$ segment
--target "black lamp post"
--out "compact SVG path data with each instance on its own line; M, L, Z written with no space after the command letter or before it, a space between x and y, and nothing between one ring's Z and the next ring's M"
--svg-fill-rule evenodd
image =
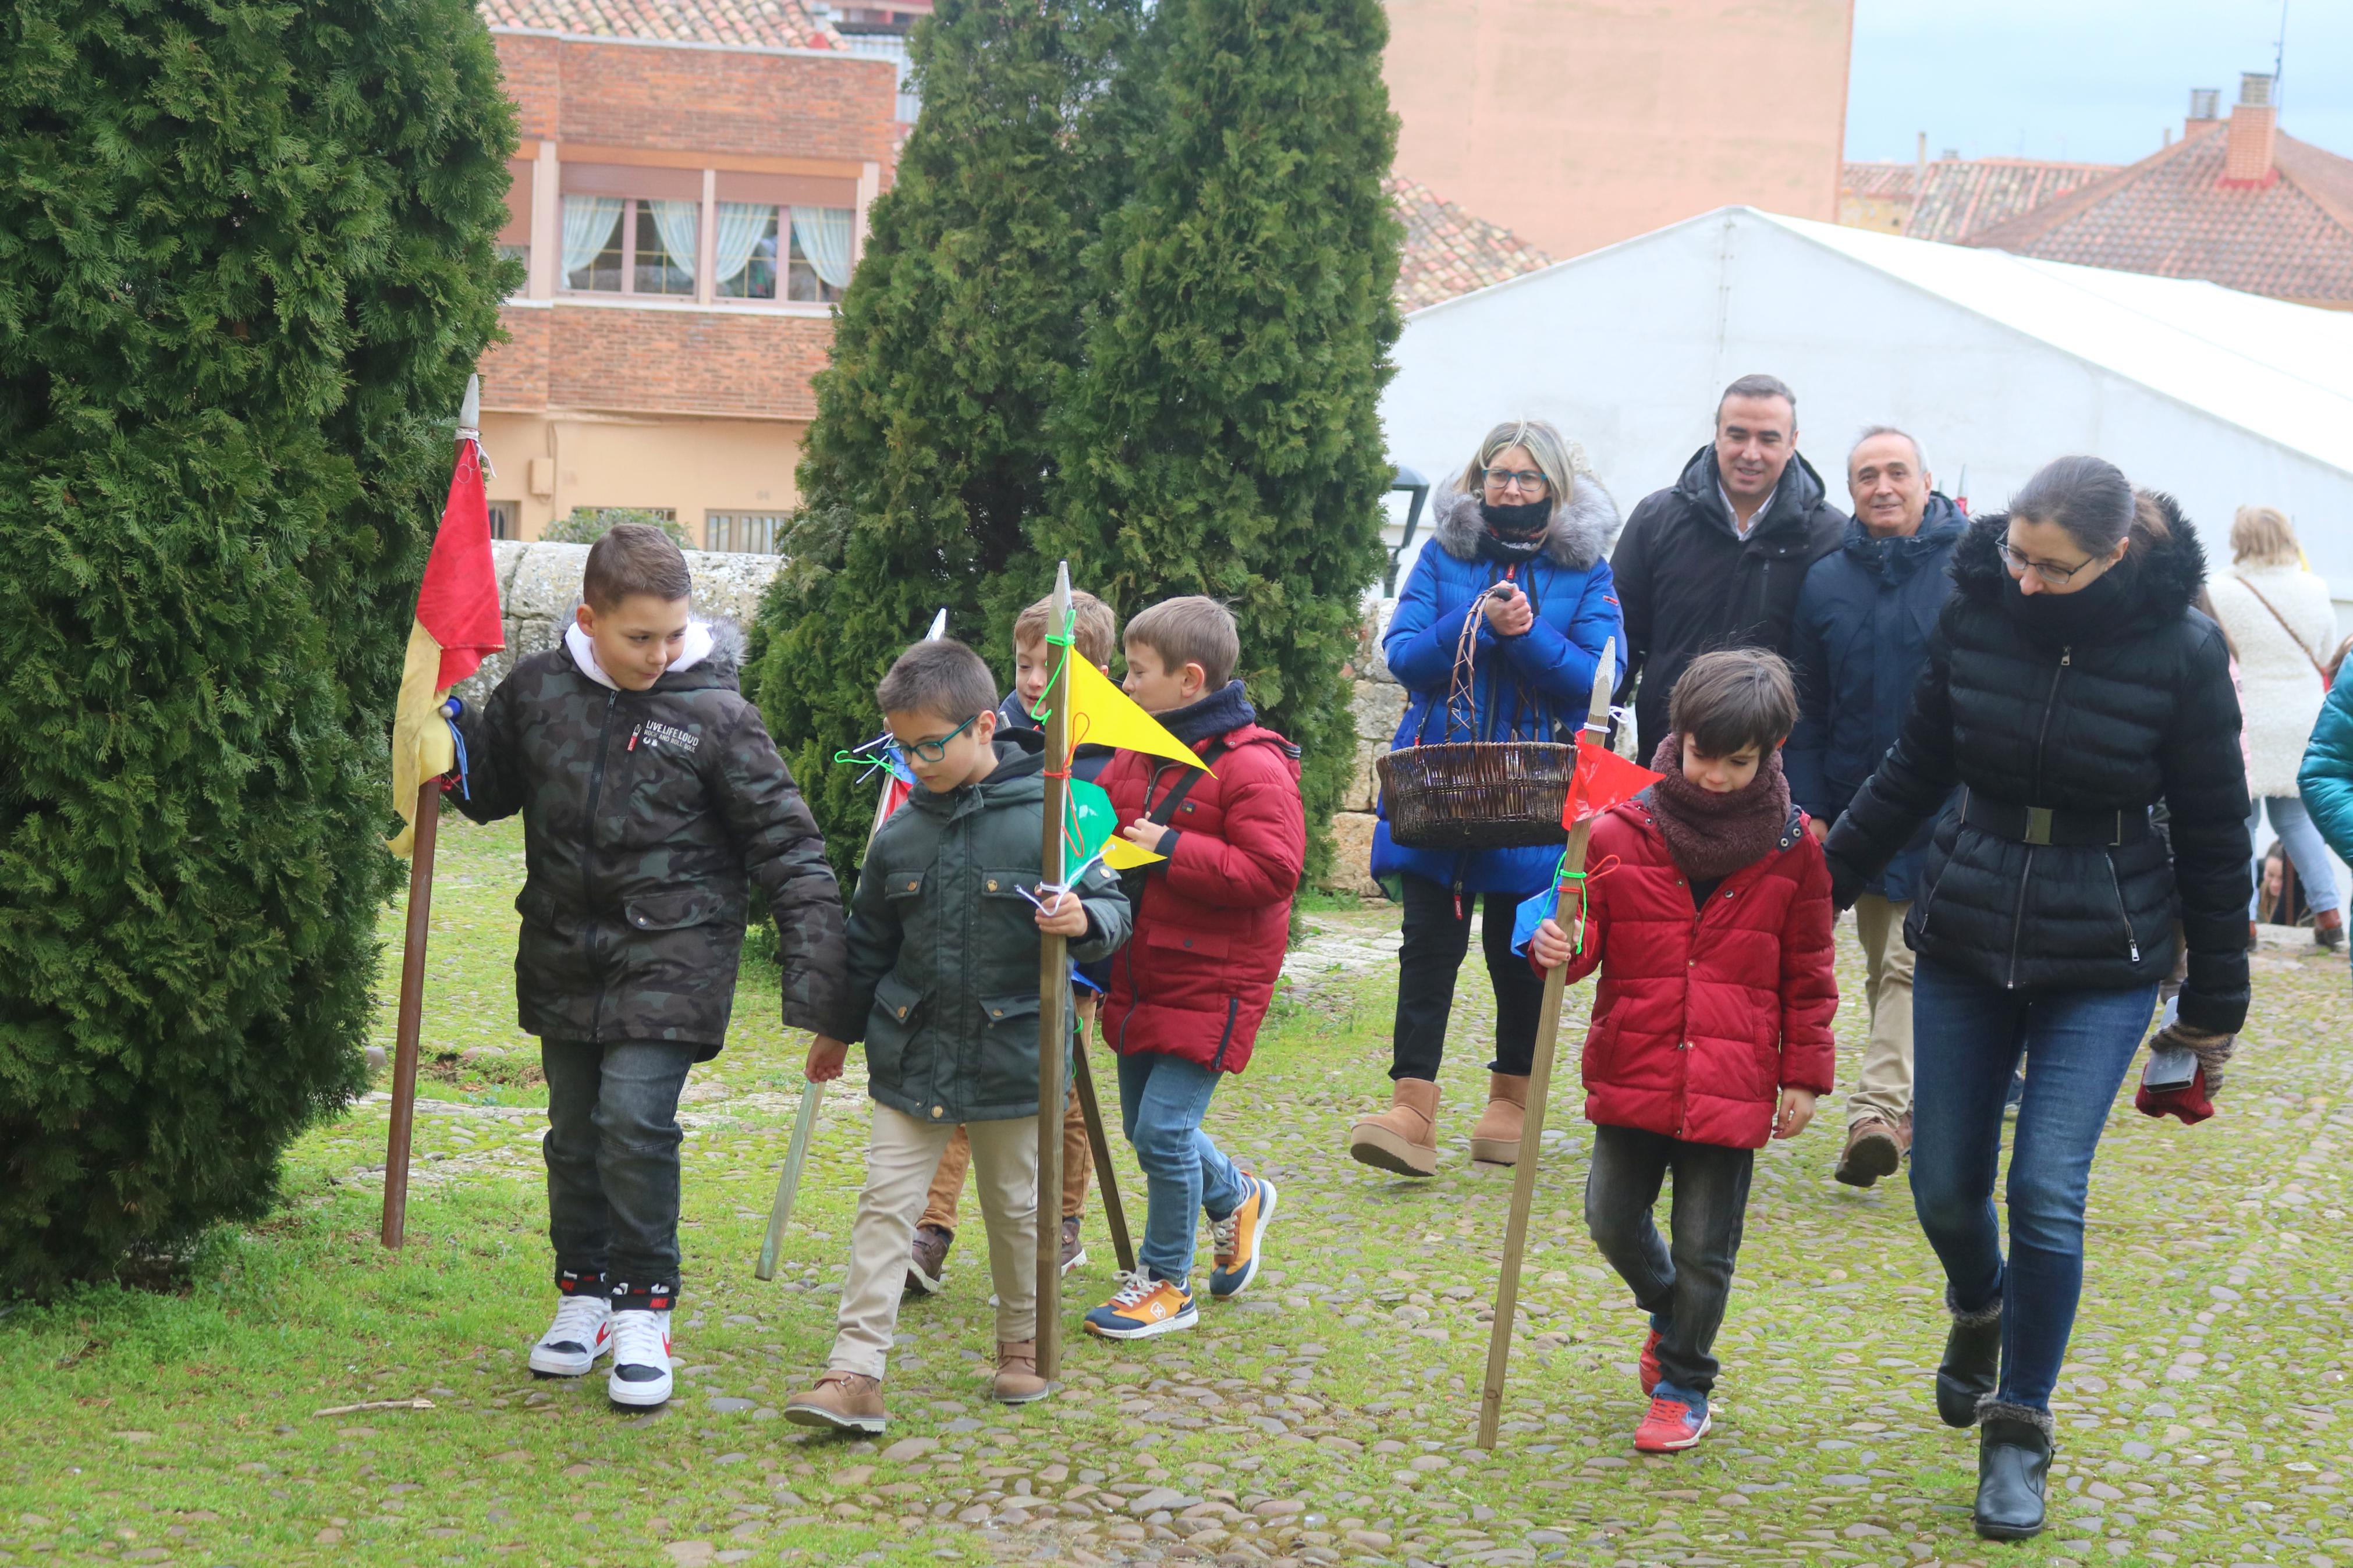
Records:
M1408 493L1411 497L1400 542L1389 554L1389 561L1384 578L1384 598L1394 598L1396 592L1396 580L1402 555L1412 543L1419 518L1426 504L1430 488L1430 482L1415 470L1400 466L1396 470L1390 490Z

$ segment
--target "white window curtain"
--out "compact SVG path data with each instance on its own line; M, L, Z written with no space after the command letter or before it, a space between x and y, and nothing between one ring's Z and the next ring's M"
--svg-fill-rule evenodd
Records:
M854 234L854 212L850 209L795 205L790 208L792 226L803 252L822 281L837 289L846 288L851 273Z
M568 195L564 197L562 236L563 269L566 276L586 266L607 245L621 216L623 203L620 198Z
M653 222L672 265L691 278L696 271L699 243L699 204L693 201L651 200L645 203L651 212Z
M776 210L774 205L722 202L716 207L714 286L724 286L737 278L748 265Z

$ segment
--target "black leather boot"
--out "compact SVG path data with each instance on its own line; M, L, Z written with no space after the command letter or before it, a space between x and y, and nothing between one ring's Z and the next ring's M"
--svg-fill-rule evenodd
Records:
M2045 1526L2045 1480L2053 1452L2049 1414L2023 1407L1989 1403L1980 1421L1979 1481L1974 1510L1974 1524L1978 1536L1993 1540L2023 1540L2038 1534Z
M1978 1423L1978 1404L1993 1395L1998 1383L2001 1346L2001 1308L2000 1300L1979 1312L1966 1314L1953 1310L1952 1323L1936 1380L1936 1406L1941 1419L1948 1426L1966 1428Z

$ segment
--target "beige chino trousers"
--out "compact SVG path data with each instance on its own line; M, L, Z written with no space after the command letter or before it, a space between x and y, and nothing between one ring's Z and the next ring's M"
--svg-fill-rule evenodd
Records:
M881 1378L893 1336L915 1226L955 1124L926 1123L876 1101L868 1147L866 1180L853 1222L850 1265L837 1315L837 1337L828 1362L829 1369ZM1036 1335L1038 1135L1035 1115L1010 1120L972 1122L966 1125L997 1298L997 1337L1001 1343L1030 1341Z
M1911 904L1865 893L1853 905L1858 934L1866 960L1870 1028L1855 1086L1846 1103L1849 1129L1865 1121L1880 1121L1894 1129L1911 1114L1914 1052L1913 1005L1915 955L1904 941L1903 927Z

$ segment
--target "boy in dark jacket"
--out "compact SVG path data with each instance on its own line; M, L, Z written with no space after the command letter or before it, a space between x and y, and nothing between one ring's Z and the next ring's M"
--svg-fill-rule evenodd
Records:
M943 1153L912 1244L907 1284L927 1295L944 1286L945 1263L954 1240L962 1190L971 1165L970 1139L959 1126ZM998 707L999 733L1040 728L1032 712L1041 701L1060 649L1047 641L1052 602L1050 597L1034 602L1018 616L1013 630L1016 684ZM1065 1104L1062 1163L1060 1266L1065 1275L1086 1261L1080 1224L1091 1170L1091 1145L1074 1087ZM1116 643L1116 619L1108 606L1092 595L1075 590L1070 597L1073 618L1071 654L1092 662L1107 675ZM1073 988L1081 1036L1094 1024L1096 998L1108 975L1108 963L1079 966L1082 984ZM1074 779L1094 782L1113 754L1113 748L1082 743L1074 748L1071 773Z
M1044 826L1043 741L1035 731L999 733L994 676L962 642L918 643L901 656L877 690L886 723L922 787L886 821L866 852L847 930L848 976L837 1019L811 1046L807 1076L815 1082L839 1077L849 1040L865 1039L873 1112L867 1165L828 1370L814 1388L791 1399L785 1415L799 1425L871 1435L887 1424L881 1385L900 1303L914 1226L951 1131L961 1123L969 1134L997 1299L996 1399L1026 1404L1048 1392L1035 1367L1040 931L1065 936L1080 961L1109 956L1128 932L1127 905L1113 876L1096 864L1071 891L1040 890Z
M1128 695L1203 759L1209 771L1123 750L1100 777L1130 843L1167 858L1136 871L1135 937L1114 962L1103 1015L1105 1037L1118 1056L1123 1125L1148 1182L1147 1218L1135 1268L1108 1302L1086 1314L1087 1331L1108 1339L1141 1339L1194 1326L1198 1315L1189 1284L1198 1214L1207 1210L1214 1235L1213 1297L1230 1300L1251 1283L1261 1261L1261 1237L1278 1201L1273 1184L1238 1170L1200 1125L1220 1075L1244 1070L1280 971L1306 844L1296 750L1261 725L1233 671L1239 660L1239 637L1230 613L1208 598L1183 597L1149 607L1130 622L1125 637Z
M1694 1447L1711 1427L1708 1399L1718 1366L1710 1351L1725 1313L1743 1226L1756 1147L1799 1133L1834 1079L1832 910L1828 866L1783 778L1778 752L1798 710L1787 665L1764 650L1724 650L1694 658L1671 698L1670 731L1652 761L1661 781L1593 825L1581 939L1574 947L1542 895L1523 909L1538 969L1568 963L1569 980L1601 971L1583 1058L1588 1119L1598 1124L1584 1206L1592 1237L1651 1318L1639 1375L1651 1404L1634 1437L1638 1450L1662 1453ZM1672 1247L1661 1238L1651 1214L1663 1177L1672 1172Z
M834 1016L842 954L841 907L818 831L754 707L738 693L733 654L689 615L690 577L681 552L657 528L621 524L590 548L580 607L562 647L522 658L478 714L461 716L468 765L457 808L478 823L522 813L527 862L516 970L521 1028L541 1037L551 1126L543 1145L560 1301L554 1324L530 1353L536 1374L582 1376L610 1348L609 1398L619 1407L658 1406L671 1394L669 1320L679 1289L679 1097L691 1066L719 1053L728 1026L752 882L769 906L778 933L785 1025L820 1029Z

